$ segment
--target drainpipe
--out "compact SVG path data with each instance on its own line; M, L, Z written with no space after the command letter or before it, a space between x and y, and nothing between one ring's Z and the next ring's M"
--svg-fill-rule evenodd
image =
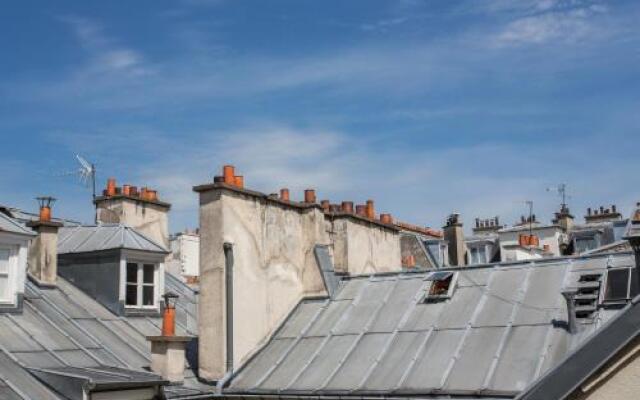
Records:
M573 290L566 290L561 293L565 299L567 308L567 314L568 312L567 318L568 330L570 334L575 334L578 330L578 325L577 321L575 308L575 304L574 300L577 293L577 291Z
M223 389L229 382L233 374L233 266L234 262L233 255L233 247L231 243L225 242L223 247L225 258L225 293L226 315L226 330L225 334L226 338L226 372L223 378L218 381L216 385L216 390L218 394L221 394Z

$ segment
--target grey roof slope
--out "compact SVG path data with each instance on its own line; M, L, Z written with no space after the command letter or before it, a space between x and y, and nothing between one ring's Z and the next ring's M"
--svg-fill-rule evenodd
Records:
M113 249L123 249L140 250L161 253L167 253L167 250L161 245L157 243L135 229L124 225L116 224L101 224L103 225L87 226L64 227L59 230L58 245L58 254L90 252Z
M516 395L563 357L616 311L601 310L593 320L586 320L579 334L570 334L555 321L566 321L567 313L561 290L577 281L580 274L589 271L603 271L608 266L631 265L632 261L628 254L575 258L564 258L460 269L457 287L451 299L437 304L419 302L430 283L424 279L429 273L376 276L347 280L333 299L302 301L271 339L236 375L225 392L230 395L271 394L289 395L414 396L430 397L447 396L465 396L469 398Z
M9 216L0 211L0 232L7 232L15 234L31 236L35 236L35 232L17 221Z
M529 389L522 393L517 400L533 400L564 399L582 384L611 359L628 344L640 335L640 296L637 296L625 309L583 343L575 351L570 354L557 366L531 385Z
M38 380L30 373L29 369L66 371L69 367L88 369L81 374L87 375L93 369L105 370L105 366L129 369L144 374L151 360L150 346L145 337L160 334L161 319L148 317L120 317L113 314L96 301L62 278L58 278L58 288L40 288L32 282L27 282L22 314L0 314L0 398L32 400L57 400L64 399ZM181 292L177 307L176 334L197 334L189 325L194 325L186 311L192 312L197 299L187 286L167 275L166 280L168 290ZM184 385L166 387L165 391L171 399L211 393L211 388L198 382L190 368L186 368Z

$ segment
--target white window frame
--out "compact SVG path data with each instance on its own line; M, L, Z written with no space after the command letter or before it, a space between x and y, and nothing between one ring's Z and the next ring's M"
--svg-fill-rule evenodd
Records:
M159 277L160 263L155 262L127 259L129 260L125 260L125 265L124 274L122 278L124 281L124 303L126 309L157 309L159 306L159 291L160 281ZM134 305L127 304L126 297L127 289L130 284L127 280L127 272L129 264L136 264L137 266L136 286L137 290L137 303ZM146 286L153 286L153 305L143 305L143 288ZM144 264L154 266L153 283L149 284L143 282L144 274Z
M16 301L17 284L17 274L18 254L19 246L6 244L2 243L0 246L0 250L8 250L9 252L8 264L7 273L6 272L8 282L7 286L8 290L8 294L7 299L0 297L0 305L15 305Z
M446 272L444 271L440 272L436 271L426 276L424 280L429 282L429 285L425 289L423 298L421 303L425 303L436 302L449 299L452 297L454 292L457 285L458 276L458 272L451 272L452 275L448 278L450 281L449 286L446 293L442 294L430 294L433 284L438 280L431 280L431 275Z

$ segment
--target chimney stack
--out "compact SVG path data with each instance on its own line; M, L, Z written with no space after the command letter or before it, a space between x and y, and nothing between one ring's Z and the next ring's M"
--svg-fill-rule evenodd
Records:
M52 286L56 285L57 277L57 237L58 231L62 224L58 222L51 221L51 206L55 200L53 197L37 197L40 207L39 220L26 223L30 227L38 234L31 244L28 254L28 271L38 284L45 286Z
M459 218L459 214L453 213L448 217L445 225L443 228L444 234L444 238L448 243L449 260L451 265L457 266L461 266L465 265L465 254L466 252L465 247L463 225Z

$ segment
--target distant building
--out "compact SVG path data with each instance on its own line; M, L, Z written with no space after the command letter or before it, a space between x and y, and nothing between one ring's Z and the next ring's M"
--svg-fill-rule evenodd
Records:
M199 262L200 240L198 230L191 231L187 230L170 236L169 241L171 255L167 261L167 270L177 276L186 277L193 277L197 278L199 275Z

